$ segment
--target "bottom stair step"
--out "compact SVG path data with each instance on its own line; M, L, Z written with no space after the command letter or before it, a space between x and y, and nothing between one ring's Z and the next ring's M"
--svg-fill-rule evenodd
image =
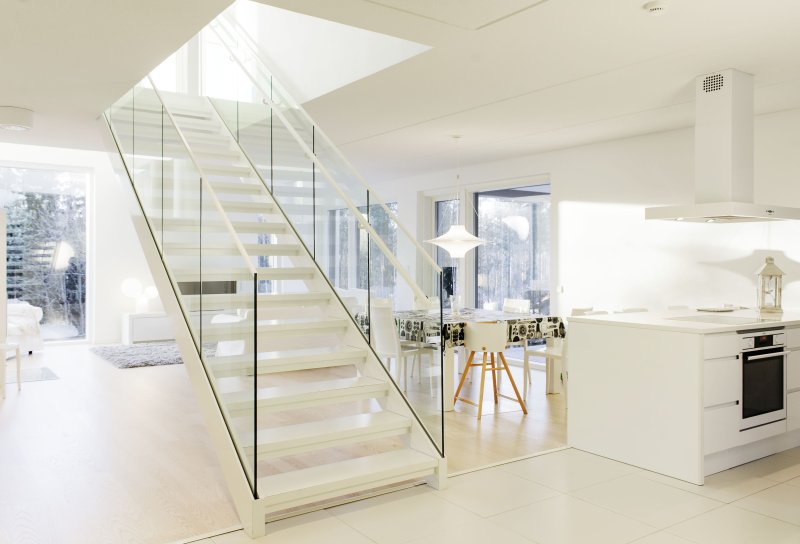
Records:
M438 459L410 449L402 449L284 473L258 479L258 490L260 499L268 512L272 512L375 488L412 479L417 479L433 474L438 464Z

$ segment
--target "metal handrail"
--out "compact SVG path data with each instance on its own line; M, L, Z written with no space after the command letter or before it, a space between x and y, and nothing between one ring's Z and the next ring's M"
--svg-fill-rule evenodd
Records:
M207 190L228 231L232 237L237 248L247 265L249 272L255 276L257 272L251 261L249 256L244 247L226 213L204 173L182 132L179 128L175 119L159 92L150 75L148 75L147 79L161 104L178 136L200 176L201 185Z
M270 107L276 114L285 127L295 139L304 152L320 170L354 215L359 224L372 236L371 241L377 244L388 260L398 271L405 280L419 300L424 300L428 297L412 277L407 270L397 259L393 253L374 229L347 194L343 191L332 175L308 146L276 106L272 99L245 67L237 55L211 25L212 30L219 36L226 48L245 74L264 97Z
M436 272L441 273L442 269L429 253L386 204L377 191L373 189L341 151L331 140L320 127L316 125L306 111L294 101L293 106L304 115L307 120L314 128L315 134L319 134L350 171L363 187L376 197L378 203L407 237L433 268ZM270 75L275 71L271 71L265 60L259 55L252 39L236 20L227 13L223 13L221 17L212 21L211 29L216 32L212 24L224 19L227 23L235 27L237 32L248 46L253 57L265 68ZM282 96L290 96L279 82L274 80L274 84L278 89Z

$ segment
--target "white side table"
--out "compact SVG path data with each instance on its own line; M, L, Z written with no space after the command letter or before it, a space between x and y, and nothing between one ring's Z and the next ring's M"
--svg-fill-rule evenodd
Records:
M133 313L123 314L122 319L122 340L123 344L129 344L139 342L170 340L174 338L169 317L165 313L151 312L146 313Z
M3 344L0 344L0 350L2 350L2 361L0 361L0 384L2 384L2 398L6 398L5 388L7 364L6 355L7 351L13 349L15 350L17 385L18 391L21 390L20 374L21 368L21 353L19 344L13 343L7 343Z

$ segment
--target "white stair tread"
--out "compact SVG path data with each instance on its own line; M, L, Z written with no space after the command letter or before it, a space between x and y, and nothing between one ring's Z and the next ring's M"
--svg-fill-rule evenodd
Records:
M271 268L257 268L258 279L283 280L310 279L319 271L313 267L297 267L285 268L273 267ZM216 270L207 266L203 268L202 277L204 281L222 281L248 279L252 279L252 275L248 269L244 268L234 270L227 268ZM173 273L177 281L199 281L201 276L200 271L196 268L178 268L172 267Z
M333 350L329 347L319 347L272 351L264 352L259 352L258 357L259 363L263 362L282 361L297 359L309 360L314 359L348 359L366 356L366 350L360 348L349 346L343 346ZM227 357L215 357L211 361L230 362L239 362L252 361L250 356L235 355Z
M367 354L367 350L346 346L332 351L330 347L272 351L258 353L256 367L259 374L267 374L292 371L345 366L365 361ZM253 353L216 357L210 357L205 360L217 376L248 375L253 374Z
M402 449L379 454L342 461L275 475L258 479L259 497L274 499L269 502L287 502L293 499L318 495L353 485L359 485L370 481L392 478L401 478L405 475L414 475L428 470L432 473L438 463L436 459L414 450Z
M395 431L399 434L411 427L411 422L408 418L388 411L365 413L267 429L260 429L257 434L257 455L267 454L316 444L320 444L320 449L331 446L333 442L340 440L351 439L355 437ZM252 455L253 451L253 435L242 435L242 442Z
M285 224L276 222L242 221L231 221L231 224L236 231L240 233L282 233L286 232L288 228ZM167 230L174 229L189 229L196 231L198 227L198 218L169 218L164 220L164 226ZM225 221L219 220L213 220L205 219L203 222L203 229L212 228L218 229L226 227Z
M388 391L389 383L366 377L358 377L354 378L346 378L321 382L313 382L258 389L257 398L259 406L277 406L306 398L329 398L345 396L349 393L358 394L362 391L379 393ZM249 408L253 402L253 390L247 390L222 394L223 403L234 408L239 407Z
M199 310L202 303L203 309L212 309L253 308L254 295L250 293L234 294L184 295L183 299L191 310ZM259 308L268 308L272 306L282 306L295 303L299 306L311 304L328 303L333 296L327 292L305 292L303 293L268 294L258 294L255 298Z
M290 332L301 335L308 331L315 331L320 329L343 328L347 326L348 320L343 318L314 317L310 318L290 318L263 320L258 321L258 332L277 332L281 331ZM245 318L243 321L234 323L211 323L202 325L204 336L213 334L217 336L221 333L235 335L245 332L252 331L253 324L251 320Z

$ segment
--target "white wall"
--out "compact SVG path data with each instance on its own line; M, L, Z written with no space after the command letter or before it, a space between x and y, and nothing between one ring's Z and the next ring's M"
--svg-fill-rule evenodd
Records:
M711 305L730 303L751 306L755 304L755 272L765 255L774 255L779 266L786 272L784 298L786 308L800 308L800 222L733 224L696 224L643 220L645 206L693 202L693 134L691 128L543 153L506 161L463 167L460 175L465 186L507 179L521 183L534 176L547 174L552 182L553 286L557 311L564 313L574 306L614 309L630 306L646 306L656 311L670 304ZM755 201L786 206L800 206L800 110L757 116L755 140ZM417 191L452 185L453 172L439 172L384 184L379 188L386 200L398 200L401 219L411 228L417 228Z
M106 154L100 152L8 144L0 144L0 164L16 164L65 166L91 170L93 181L88 193L88 220L87 247L89 254L87 265L87 286L88 340L97 343L113 343L121 341L121 317L123 313L134 311L135 302L121 294L120 285L125 278L137 277L146 285L153 285L149 270L131 222L127 204L122 199L124 195ZM160 300L151 301L152 308L160 306Z

